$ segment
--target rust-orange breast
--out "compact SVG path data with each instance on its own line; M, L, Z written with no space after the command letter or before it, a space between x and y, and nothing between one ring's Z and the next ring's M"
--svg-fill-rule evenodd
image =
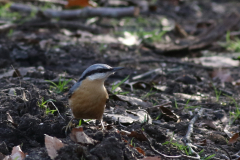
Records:
M75 118L82 119L96 119L100 120L102 118L107 98L108 100L108 95L105 87L104 86L104 82L101 80L95 80L91 81L87 79L86 79L84 80L83 80L79 88L74 92L69 100L69 105Z

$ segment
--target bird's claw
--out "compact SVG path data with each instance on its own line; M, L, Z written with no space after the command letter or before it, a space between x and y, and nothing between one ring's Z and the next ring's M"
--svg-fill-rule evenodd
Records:
M72 124L72 123L73 117L69 122L67 126L66 125L65 133L66 137L67 135L68 128L70 131Z

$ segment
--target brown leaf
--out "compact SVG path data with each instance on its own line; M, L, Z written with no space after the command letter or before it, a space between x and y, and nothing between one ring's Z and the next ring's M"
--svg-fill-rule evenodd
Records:
M145 157L141 160L161 160L161 157Z
M228 144L232 144L236 142L239 136L239 133L235 133L229 140Z
M75 142L83 144L93 144L97 142L97 141L89 137L83 132L83 128L81 127L75 127L77 128L73 128L70 135L71 140L73 140Z
M92 6L89 2L89 0L68 0L68 4L64 7L67 8L79 8L83 7Z
M26 155L21 149L19 145L14 147L13 148L11 155L10 154L11 160L23 160L26 156Z
M201 141L200 141L197 143L195 143L202 146L206 146L207 144L207 140L205 139Z
M240 79L238 79L238 80L234 82L234 85L240 85Z
M45 134L45 146L47 150L48 154L52 160L53 159L58 156L57 152L60 148L64 147L64 145L61 140L60 140L55 137L47 136L49 135Z
M139 147L135 147L136 150L140 153L145 156L145 152Z
M140 141L147 141L147 139L143 133L139 133L135 131L132 131L131 134L127 135L129 137L133 137L139 140Z
M163 114L163 118L167 121L171 121L172 120L176 122L179 121L179 116L174 113L169 109L163 106L160 106L160 108Z
M232 76L231 78L231 74L230 70L218 69L219 70L214 70L211 74L211 78L216 79L217 78L221 80L221 82L232 82L233 80Z
M14 71L12 77L21 77L21 74L19 70L18 69L14 69L16 70Z
M205 125L213 129L216 129L217 128L215 124L214 124L212 120L203 120L202 124L200 125Z

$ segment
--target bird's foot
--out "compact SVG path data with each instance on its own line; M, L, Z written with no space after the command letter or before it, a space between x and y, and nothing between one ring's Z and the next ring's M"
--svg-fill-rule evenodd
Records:
M102 119L101 121L102 131L106 131L105 127L104 126Z
M67 133L68 129L71 130L72 122L72 120L75 118L72 118L69 122L65 129L65 134L67 137Z

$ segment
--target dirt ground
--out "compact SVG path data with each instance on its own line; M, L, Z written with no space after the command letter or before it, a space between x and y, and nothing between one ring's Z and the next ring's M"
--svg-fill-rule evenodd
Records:
M35 27L31 25L32 21L41 21L37 18L33 19L22 25L6 32L0 32L0 155L10 155L14 146L20 145L23 152L28 154L24 160L50 160L45 144L45 134L59 139L64 143L64 147L57 151L58 155L55 160L122 160L145 159L187 159L239 159L240 143L238 136L240 111L238 111L240 90L240 74L238 65L214 67L198 64L194 60L206 56L206 51L212 56L218 56L224 54L233 59L232 52L221 46L218 42L225 41L225 33L209 45L195 50L179 50L159 52L151 46L158 44L171 44L168 39L184 42L184 37L175 30L170 30L164 35L165 41L151 43L147 40L131 46L116 42L102 42L98 40L99 36L105 36L110 33L93 34L86 31L70 30L58 27ZM101 130L101 124L95 124L94 120L82 122L83 131L89 137L97 141L91 144L75 143L70 137L70 129L65 135L65 128L71 118L71 112L68 106L68 99L67 94L72 85L77 81L86 68L95 63L103 63L115 67L120 66L125 67L108 78L105 83L110 98L107 104L103 118L105 130ZM189 38L196 37L208 29L213 24L219 24L231 14L239 11L240 5L238 1L175 1L167 2L158 0L154 6L159 8L155 11L148 11L141 13L141 19L131 18L125 26L117 25L115 32L127 31L134 31L136 24L148 31L154 30L158 27L164 27L154 23L161 15L172 20L167 23L176 22L185 30ZM127 19L103 18L95 25L110 29L115 28L114 24ZM52 83L46 80L56 82L70 80L63 92L58 92L52 87ZM127 77L129 79L118 87L118 91L111 89L114 85ZM72 128L79 124L79 120L73 120ZM238 31L239 22L231 31ZM56 106L59 112L46 112L46 110L56 110ZM101 39L108 40L107 36ZM217 63L216 59L212 63Z

